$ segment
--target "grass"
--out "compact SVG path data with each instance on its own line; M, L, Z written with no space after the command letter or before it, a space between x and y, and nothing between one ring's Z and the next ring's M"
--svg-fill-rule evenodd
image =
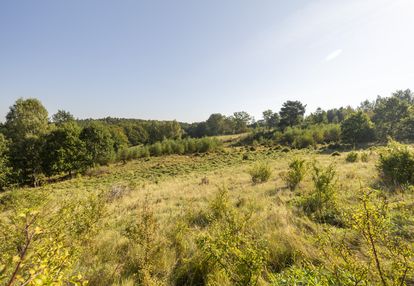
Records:
M243 256L245 250L251 257L248 246L258 249L265 248L264 261L266 271L256 271L254 276L258 285L276 285L273 279L303 268L308 263L329 268L342 262L338 255L333 255L335 247L327 246L322 252L320 240L323 233L330 231L345 235L348 230L319 223L311 219L296 206L297 196L305 196L313 187L312 176L305 176L295 192L288 190L281 176L287 169L291 159L299 157L311 162L317 161L319 166L326 167L333 163L337 174L337 201L341 210L349 210L356 206L362 186L371 186L377 180L376 162L378 157L373 150L368 162L347 163L343 158L306 150L283 152L274 148L258 147L253 150L242 147L231 147L217 153L186 156L175 155L136 160L122 164L116 164L90 171L89 175L32 189L20 189L0 194L0 219L4 219L16 209L32 208L41 209L47 205L76 200L92 194L105 193L105 211L96 226L97 230L88 240L76 246L79 253L78 260L69 268L71 273L79 273L93 285L187 285L198 285L187 281L209 281L210 285L236 285L231 279L244 271L234 267L245 266L235 263L242 258L226 256L222 269L216 264L203 264L209 245L200 247L199 240L207 235L216 234L209 241L222 250L220 230L228 229L225 221L216 221L211 219L213 212L222 207L231 208L225 212L234 214L238 224L244 225L244 219L253 232L241 232L238 237L244 244L243 248L233 252ZM265 161L272 173L268 181L252 185L249 172L259 161ZM389 196L390 207L402 208L414 205L414 197L411 193ZM130 229L131 223L143 233L150 232L150 239L144 240L138 237L125 235L125 229ZM410 224L401 223L399 231L404 233L406 240L412 242L414 231ZM228 203L213 203L222 188L227 189ZM412 206L410 214L404 217L398 216L398 222L413 221L414 215ZM361 257L367 253L360 242L354 247ZM148 226L141 217L150 217L152 223ZM248 154L250 160L243 160L243 154ZM262 265L262 261L255 261L256 265ZM259 233L260 241L253 233Z

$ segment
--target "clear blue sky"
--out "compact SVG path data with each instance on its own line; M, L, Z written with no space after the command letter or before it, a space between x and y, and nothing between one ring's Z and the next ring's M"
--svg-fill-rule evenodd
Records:
M414 88L414 0L278 0L210 0L206 1L134 0L0 0L0 120L3 121L9 107L18 97L35 97L40 99L52 115L58 109L68 110L78 118L112 116L151 119L176 119L182 121L204 121L213 112L229 114L235 111L247 111L259 119L262 111L269 108L278 110L283 102L289 99L301 100L308 105L308 110L312 111L318 107L327 108L350 104L355 106L365 98L374 99L378 94L388 95L395 89Z

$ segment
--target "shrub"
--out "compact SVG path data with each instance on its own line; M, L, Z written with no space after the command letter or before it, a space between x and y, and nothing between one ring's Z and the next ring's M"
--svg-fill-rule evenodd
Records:
M153 144L149 147L149 151L151 156L158 156L163 155L163 149L161 143L157 142L158 143Z
M219 275L219 281L212 281L203 285L255 285L265 267L267 254L267 250L264 243L259 234L252 225L250 213L245 215L241 214L230 204L226 190L221 190L217 197L210 206L210 210L211 214L210 219L211 224L207 232L201 235L197 241L197 244L207 265L210 272L221 273L225 275ZM213 278L215 275L207 275ZM228 280L228 283L223 282Z
M124 147L125 148L120 149L117 155L118 159L117 157L118 160L123 162L123 164L126 164L127 161L131 159L130 154L131 153L128 149Z
M318 144L323 143L324 139L324 135L323 134L324 130L318 125L312 128L311 128L310 132L305 132L305 134L311 133L308 135L311 135L312 138L314 143L312 144Z
M299 135L294 139L294 143L293 144L295 147L300 149L315 145L314 137L310 133L306 132Z
M354 151L352 151L348 153L345 160L348 162L353 163L351 162L356 162L358 161L358 157L359 157L358 153Z
M300 204L306 214L320 222L327 223L334 225L342 225L342 222L338 216L338 213L336 205L336 173L332 164L324 168L314 164L312 178L314 188L312 192L304 197L300 202Z
M325 129L323 133L324 141L327 143L336 143L340 141L341 133L340 126L336 124L331 124L333 125L328 125Z
M361 161L364 162L368 162L369 160L369 154L365 152L362 152L360 158L361 156Z
M267 163L258 163L260 164L256 164L249 172L249 173L251 176L252 181L254 184L261 183L268 181L272 173L270 167Z
M289 167L287 172L286 173L282 175L282 178L285 182L287 186L291 190L295 190L296 188L303 179L305 175L306 171L306 161L302 159L296 158L295 158L289 163Z
M370 119L369 119L368 115L362 112L358 112L350 115L341 123L341 134L343 142L353 144L373 141L375 139L374 126Z
M414 184L414 151L409 147L398 143L392 140L385 149L380 155L379 162L377 167L384 182L390 184L395 185Z

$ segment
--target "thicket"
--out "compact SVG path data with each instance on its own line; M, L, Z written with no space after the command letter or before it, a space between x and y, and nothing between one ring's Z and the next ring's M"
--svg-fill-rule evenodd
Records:
M222 148L222 142L217 139L213 137L205 137L198 139L194 138L190 138L174 140L166 140L149 145L145 146L139 146L128 148L122 149L118 155L118 160L126 162L126 161L134 159L145 158L152 156L157 156L177 154L177 155L190 154L202 153L218 151Z

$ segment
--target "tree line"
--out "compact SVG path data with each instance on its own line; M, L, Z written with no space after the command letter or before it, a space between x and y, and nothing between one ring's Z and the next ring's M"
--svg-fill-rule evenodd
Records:
M38 99L19 99L11 106L4 123L0 125L0 190L10 184L27 184L34 185L45 176L49 177L63 174L70 175L84 171L92 166L106 164L116 159L124 161L151 155L156 156L166 154L185 154L215 150L220 144L212 139L197 141L188 139L227 134L233 134L252 131L245 140L246 144L261 143L281 144L299 148L322 143L341 143L354 144L379 141L384 141L389 137L399 140L414 140L414 94L408 89L395 91L390 97L378 97L373 101L364 101L357 108L343 107L327 110L318 109L305 117L306 105L298 101L286 101L278 112L267 110L263 112L263 118L256 121L246 112L236 112L229 117L215 112L204 122L188 124L175 121L164 121L112 118L77 120L69 112L60 110L49 119L48 111ZM132 146L141 146L137 149L128 150Z
M306 106L298 101L288 101L284 103L280 111L276 113L270 110L263 112L263 119L252 124L253 132L241 143L250 144L280 144L298 148L304 148L312 145L326 143L343 143L352 145L373 142L385 142L389 137L401 141L410 141L414 139L414 95L412 90L398 90L387 97L378 96L374 101L364 100L356 109L349 106L326 110L319 109L305 117Z
M193 139L182 139L184 131L179 123L175 121L165 121L106 118L95 120L76 120L72 114L66 111L60 110L49 119L48 111L38 99L18 99L7 113L5 123L0 125L0 190L12 185L37 185L47 177L60 176L71 176L85 171L89 168L98 165L104 165L117 160L123 161L150 156L157 156L165 154L182 154L201 153L216 150L220 145L219 141L211 138ZM140 148L131 149L132 145Z

